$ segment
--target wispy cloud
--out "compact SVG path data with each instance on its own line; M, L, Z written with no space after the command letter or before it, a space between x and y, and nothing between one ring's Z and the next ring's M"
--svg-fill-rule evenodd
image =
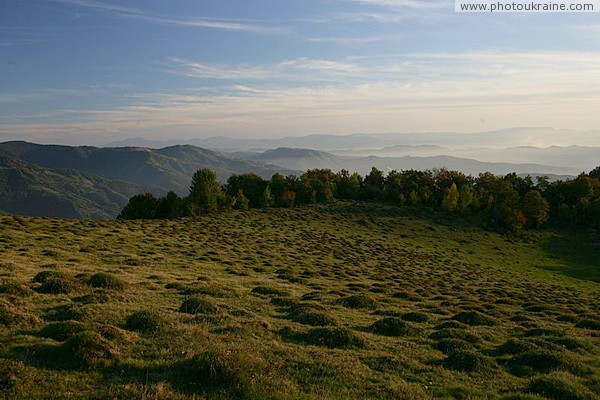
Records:
M382 6L380 7L397 8L424 9L428 9L445 8L453 4L453 0L383 0L345 0L348 1L369 5Z
M168 60L174 64L167 70L171 73L194 78L225 80L285 81L295 82L320 81L338 81L347 77L354 76L361 72L362 67L353 63L338 61L303 58L292 59L269 65L253 65L247 64L233 65L222 65L205 63L173 57Z
M589 129L597 125L596 109L600 99L600 52L557 52L482 52L409 54L385 60L365 58L353 61L297 59L259 66L194 66L199 77L225 77L223 85L184 89L131 94L127 105L107 110L62 110L70 118L44 123L35 121L0 125L0 133L20 132L40 135L55 132L78 134L82 132L116 132L124 136L168 131L179 137L205 136L218 134L274 136L323 132L363 132L496 129L508 126L549 126ZM304 70L302 77L295 81L275 82L269 76L286 75ZM334 73L337 79L313 85L310 76L326 76ZM189 69L191 62L176 59Z
M141 20L166 25L172 25L195 28L215 29L219 30L271 34L279 34L287 32L285 28L267 26L236 20L217 19L209 18L188 18L158 15L152 14L136 8L125 7L104 2L92 0L50 0L52 1L73 6L88 8L110 13L118 17Z

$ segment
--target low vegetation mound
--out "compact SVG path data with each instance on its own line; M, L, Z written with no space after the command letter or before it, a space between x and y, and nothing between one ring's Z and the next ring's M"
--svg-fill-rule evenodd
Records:
M85 331L72 336L64 343L63 348L73 360L73 361L82 366L91 367L96 365L103 361L112 359L114 355L112 347L109 342L97 333L89 331Z
M409 323L399 318L392 317L388 317L377 321L372 324L369 328L370 331L377 334L387 336L413 336L417 334L419 330Z
M85 331L86 329L84 325L76 321L67 321L61 322L51 323L43 327L39 332L40 336L46 337L54 339L58 341L64 341L77 334Z
M591 392L585 387L577 382L575 378L571 375L566 373L554 373L547 375L542 375L534 378L529 384L527 389L530 393L534 393L542 396L545 398L557 400L588 400L597 399L596 395Z
M467 311L456 314L452 318L452 319L471 326L490 326L497 325L498 321L495 319L479 312L475 311Z
M218 311L218 307L205 298L197 297L191 297L185 300L181 305L179 309L179 312L190 314L216 314Z
M113 275L108 273L101 272L93 275L89 278L88 283L91 286L97 288L120 290L124 289L126 285L122 280Z
M339 300L339 304L345 307L353 309L374 309L378 307L378 302L371 297L364 295L360 294L358 295L354 295L343 298Z
M125 327L128 330L146 334L150 334L157 333L165 328L167 324L166 321L162 315L155 311L142 310L133 313L128 316L126 320Z
M458 350L449 353L447 359L444 361L443 365L447 368L460 371L469 372L484 372L492 369L495 364L492 359L476 351L470 350Z
M336 327L326 327L324 328L316 328L309 330L305 337L305 342L308 344L330 348L361 348L365 346L365 341L352 331L346 328Z

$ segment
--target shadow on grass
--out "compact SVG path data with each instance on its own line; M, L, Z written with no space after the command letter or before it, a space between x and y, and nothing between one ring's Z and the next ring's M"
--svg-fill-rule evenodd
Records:
M551 257L560 262L561 266L538 266L538 267L578 279L600 283L600 251L594 248L592 241L585 231L581 230L562 230L546 240L542 244L542 249Z

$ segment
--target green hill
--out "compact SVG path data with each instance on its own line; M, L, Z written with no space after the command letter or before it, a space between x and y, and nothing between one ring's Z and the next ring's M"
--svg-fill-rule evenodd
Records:
M162 193L160 189L133 184L128 182L107 180L90 174L73 170L52 170L23 162L14 158L0 155L0 210L10 213L20 215L44 216L70 218L103 219L114 218L121 210L131 196L143 192L150 191L156 193Z
M87 146L77 147L53 145L42 145L16 141L0 143L0 152L17 158L25 162L51 169L71 169L94 174L107 179L125 181L140 185L160 187L164 192L172 190L180 194L187 194L191 177L199 168L209 168L215 171L219 180L224 181L231 175L251 172L269 179L275 172L289 173L293 171L259 162L240 160L227 155L189 145L168 147L163 149L154 149L130 147L118 148L99 148Z
M526 231L514 237L481 230L477 221L417 209L365 203L337 202L331 205L218 213L194 219L114 221L82 221L0 215L0 397L18 399L92 398L97 399L464 399L594 399L600 397L600 316L600 259L587 230Z

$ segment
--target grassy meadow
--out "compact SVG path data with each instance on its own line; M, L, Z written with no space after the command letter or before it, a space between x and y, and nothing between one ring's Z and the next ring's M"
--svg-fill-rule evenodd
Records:
M482 230L479 222L421 210L366 203L337 202L332 205L230 212L191 219L140 221L88 221L0 215L0 396L9 399L424 399L437 398L472 399L592 399L600 397L600 252L586 230L544 230L509 236Z

